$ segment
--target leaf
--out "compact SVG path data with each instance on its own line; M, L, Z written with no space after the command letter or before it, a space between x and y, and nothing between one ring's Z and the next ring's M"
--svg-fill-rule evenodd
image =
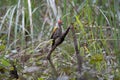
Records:
M45 80L42 78L38 78L38 80Z
M86 33L83 26L82 22L79 20L79 16L74 17L76 18L77 23L78 23L83 34L85 34Z
M4 50L6 46L2 44L0 46L0 51L3 51Z
M7 60L3 59L0 60L2 65L6 66L10 66L10 64Z
M103 61L104 57L102 54L96 54L92 56L90 62L92 64Z

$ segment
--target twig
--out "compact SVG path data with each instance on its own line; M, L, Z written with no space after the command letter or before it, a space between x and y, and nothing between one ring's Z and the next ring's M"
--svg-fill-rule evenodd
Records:
M79 74L81 74L82 64L82 58L79 53L77 40L75 33L75 30L73 24L71 29L73 38L74 44L74 46L76 54L78 66L78 70Z

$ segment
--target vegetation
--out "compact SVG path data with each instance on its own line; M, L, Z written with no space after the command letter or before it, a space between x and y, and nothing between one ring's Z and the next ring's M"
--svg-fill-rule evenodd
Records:
M48 54L51 47L52 41L50 38L53 28L57 22L60 17L63 22L63 29L64 31L72 24L75 30L75 34L77 39L79 54L82 60L82 69L79 75L77 67L78 66L77 57L75 53L74 43L73 38L72 31L70 30L65 39L63 43L58 46L53 52L51 56L51 59L57 71L58 75L57 80L61 80L62 78L65 80L120 80L120 67L119 69L120 63L120 27L119 6L120 0L0 0L0 80L6 80L13 79L19 77L19 80L56 80L54 76L55 75L52 69L50 64L46 58Z

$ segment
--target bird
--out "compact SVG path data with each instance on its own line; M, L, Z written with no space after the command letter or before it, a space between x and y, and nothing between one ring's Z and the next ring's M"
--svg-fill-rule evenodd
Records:
M48 57L46 57L50 64L52 68L54 73L55 73L55 74L57 78L58 74L52 61L51 60L51 56L52 52L56 49L55 48L61 44L62 44L62 43L64 40L66 36L71 28L71 26L70 26L66 29L67 30L62 33L62 27L61 29L62 22L60 21L58 21L58 28L54 29L56 30L53 29L53 32L51 37L53 40L52 46L47 56Z
M52 43L52 47L55 43L55 40L62 35L62 23L63 25L62 20L59 19L56 26L54 28L52 32L51 39L53 39Z

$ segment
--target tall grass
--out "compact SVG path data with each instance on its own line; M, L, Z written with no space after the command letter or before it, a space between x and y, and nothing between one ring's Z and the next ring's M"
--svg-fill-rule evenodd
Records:
M8 49L9 50L13 49L18 50L15 48L19 47L23 50L29 48L33 51L38 45L38 43L44 45L46 44L42 41L45 40L49 40L52 30L58 19L59 18L63 19L64 27L62 28L66 29L71 23L74 24L76 31L77 38L79 45L80 54L84 59L85 60L84 67L87 66L97 73L98 71L101 75L97 74L94 74L100 79L101 77L105 79L105 78L110 79L109 76L114 75L115 71L114 69L113 74L111 70L111 74L107 74L107 70L112 66L112 67L116 67L114 64L118 62L112 58L115 56L118 60L120 64L120 54L119 56L120 49L119 51L120 45L120 33L119 20L120 22L119 15L119 4L118 0L72 0L74 1L63 0L13 0L5 1L7 0L1 0L0 6L1 7L7 5L8 5L7 9L5 10L0 9L2 12L3 10L5 14L1 16L0 23L0 37L2 37L2 31L6 31L7 35L7 39L3 39L8 43L6 45L5 43L6 49L5 53ZM57 53L52 55L53 56L53 60L58 70L61 75L64 73L68 74L70 76L74 77L76 76L75 69L76 62L76 58L74 55L74 51L72 38L71 33L69 33L63 44L58 47L53 53ZM103 76L101 71L105 71L104 75ZM71 71L74 71L74 76ZM83 74L88 71L89 72L87 69ZM49 72L47 75L51 75ZM8 2L9 3L4 3L4 2ZM111 57L111 55L115 55ZM109 65L109 61L111 62ZM46 68L50 69L49 67ZM68 70L65 69L68 68ZM87 45L82 45L85 44ZM46 49L48 48L43 48ZM110 58L109 60L107 59Z

